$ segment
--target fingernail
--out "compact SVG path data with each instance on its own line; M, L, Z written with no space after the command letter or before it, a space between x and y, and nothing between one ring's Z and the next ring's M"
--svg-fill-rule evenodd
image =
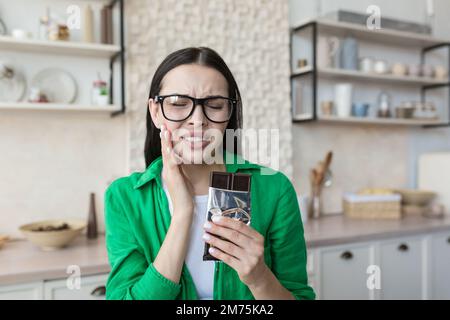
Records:
M167 153L170 153L170 147L167 147L166 149Z
M164 137L167 141L168 137L168 133L166 130L164 133Z
M211 237L207 234L206 233L203 235L203 239L205 240L209 240Z
M162 132L160 132L159 134L160 140L162 137Z
M204 224L204 228L206 229L210 229L211 227L211 223L207 222Z
M215 251L215 249L211 247L210 246L209 251L210 253L214 253Z
M222 217L220 216L213 216L212 219L212 221L216 223L216 222L220 222L222 219Z

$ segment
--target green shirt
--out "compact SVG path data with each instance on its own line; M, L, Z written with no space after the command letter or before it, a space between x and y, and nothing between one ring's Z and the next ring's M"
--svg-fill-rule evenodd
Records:
M105 200L106 245L111 269L106 286L106 299L198 299L196 288L186 264L183 265L180 282L176 283L166 278L154 268L153 263L163 242L171 221L171 216L168 205L168 201L161 183L162 158L158 157L144 172L136 172L127 177L117 179L106 189ZM234 159L232 164L225 163L227 172L251 173L251 226L265 237L265 262L283 286L291 292L298 299L315 299L315 293L307 283L306 260L307 256L302 223L296 193L288 178L280 172L272 171L272 175L267 175L268 168L245 161L239 155L227 154ZM222 262L215 262L213 300L255 299L247 286L241 282L236 271Z

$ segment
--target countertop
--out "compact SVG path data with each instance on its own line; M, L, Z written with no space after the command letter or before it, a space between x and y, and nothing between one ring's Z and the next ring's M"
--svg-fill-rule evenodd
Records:
M97 239L88 240L83 234L76 239L64 249L52 251L43 251L27 240L16 240L7 242L0 251L0 285L16 284L17 283L50 280L68 277L67 268L70 265L78 265L82 276L90 275L109 272L110 268L108 262L104 236L100 234Z
M450 231L450 217L447 216L441 219L433 218L426 218L422 216L407 216L402 219L390 220L386 219L382 220L352 219L340 214L336 215L325 216L316 220L311 219L304 223L305 237L308 248L335 245L356 242L360 242L419 234L443 231Z
M42 251L26 240L17 240L6 243L0 251L0 285L4 285L28 282L65 278L69 275L66 271L69 265L78 265L83 276L110 272L110 268L108 262L104 236L100 235L96 240L88 240L82 235L67 247L61 250L46 252ZM433 219L416 216L406 217L400 220L372 220L350 219L342 215L326 216L316 220L308 220L304 225L307 248L335 245L354 242L361 242L387 238L443 231L450 231L450 216L443 219Z

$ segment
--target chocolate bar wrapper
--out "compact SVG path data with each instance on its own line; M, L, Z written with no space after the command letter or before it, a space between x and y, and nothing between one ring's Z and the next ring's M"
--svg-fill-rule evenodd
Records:
M249 225L251 220L250 179L252 175L236 173L213 172L211 175L211 180L208 199L206 221L212 221L212 216L224 216L241 221ZM219 261L218 259L212 256L209 252L210 245L205 242L203 261Z

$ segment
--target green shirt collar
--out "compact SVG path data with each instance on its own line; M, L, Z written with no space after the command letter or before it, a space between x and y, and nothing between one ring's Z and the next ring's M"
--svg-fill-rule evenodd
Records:
M137 181L134 185L134 189L137 189L154 179L156 179L157 183L161 186L161 173L163 164L162 161L162 156L160 156L154 160L137 180ZM224 154L224 162L226 167L226 171L229 172L234 173L243 169L260 169L259 165L252 163L244 159L239 155L225 151ZM226 159L232 159L232 162L227 162Z

